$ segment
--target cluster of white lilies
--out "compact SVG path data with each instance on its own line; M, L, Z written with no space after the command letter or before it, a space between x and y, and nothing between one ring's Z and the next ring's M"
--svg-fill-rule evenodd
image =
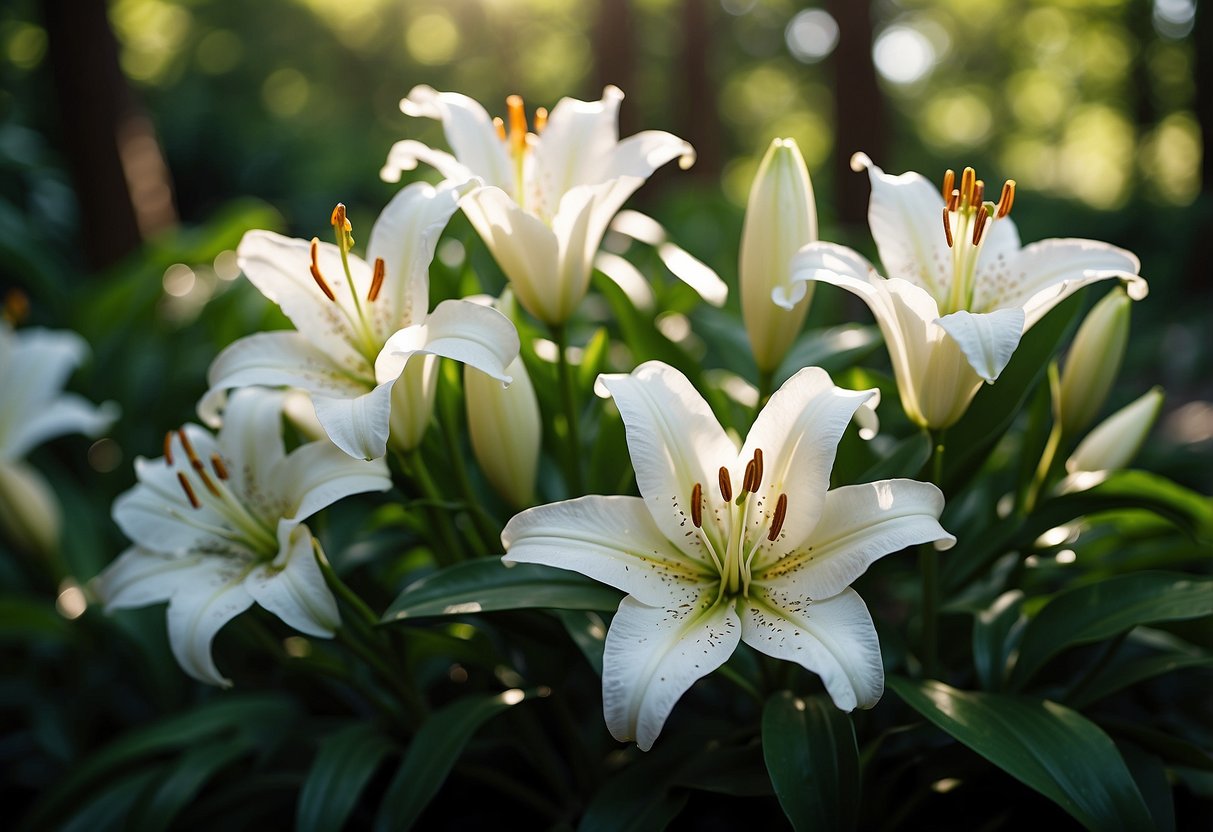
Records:
M406 140L391 149L383 174L388 181L426 161L445 181L407 185L382 211L359 258L343 206L333 212L334 244L252 230L238 248L242 271L292 322L295 330L255 333L233 343L214 360L199 414L217 433L189 424L166 435L162 459L136 461L137 485L114 504L114 518L133 543L93 584L110 609L168 601L168 634L184 671L205 682L230 685L211 658L211 641L221 626L256 602L305 635L331 636L341 624L324 557L304 520L346 496L391 488L387 452L415 450L432 416L438 356L465 363L473 447L491 482L524 506L530 503L540 442L538 409L511 320L479 299L447 300L430 309L428 271L440 234L461 208L500 266L521 306L555 334L565 371L563 331L587 291L601 239L625 201L660 165L693 162L692 147L672 134L650 130L620 141L616 129L621 92L609 87L599 102L566 99L528 120L521 98L509 98L506 119L495 119L468 97L417 86L400 104L406 114L441 120L451 153ZM600 377L622 417L640 496L586 496L521 511L504 529L505 560L572 569L626 592L605 641L603 707L612 735L649 749L681 694L728 659L739 642L817 673L839 709L873 706L885 685L879 644L869 611L850 586L874 560L912 545L955 542L939 522L945 499L936 485L901 479L829 488L836 448L851 419L872 406L875 391L840 390L821 368L802 368L769 397L740 448L687 378L664 363L648 362L627 373ZM1089 240L1047 240L1022 248L1010 213L1016 189L1009 181L992 202L971 168L935 187L915 172L891 177L858 153L852 166L871 175L871 231L887 276L850 249L817 240L816 213L808 172L794 141L775 140L760 167L745 216L739 275L743 316L758 368L768 382L802 327L814 280L837 284L865 300L885 337L904 411L918 426L937 431L958 422L983 382L995 383L1026 331L1062 299L1095 280L1121 279L1134 300L1146 294L1133 254ZM99 429L103 417L71 399L53 399L79 349L70 336L0 330L0 482L22 475L15 461L35 442L56 432ZM323 434L287 454L282 433L286 389L307 394ZM56 371L30 374L44 349ZM1090 411L1092 385L1071 381ZM1121 417L1139 435L1144 419ZM1108 444L1123 448L1124 426Z

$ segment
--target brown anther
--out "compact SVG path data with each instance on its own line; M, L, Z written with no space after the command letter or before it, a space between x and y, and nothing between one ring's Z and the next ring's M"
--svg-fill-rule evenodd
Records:
M982 206L980 206L975 219L973 228L972 241L974 246L979 245L989 217L988 211Z
M334 228L340 232L352 232L352 226L347 218L346 208L343 203L338 203L333 210L331 216L330 223Z
M192 464L198 459L197 455L189 441L184 429L178 429L176 432L182 446Z
M377 257L374 262L372 282L368 294L368 302L374 302L377 298L381 290L385 277L385 264L383 259Z
M172 443L174 432L170 431L165 434L163 446L166 465L170 466L173 464Z
M726 503L732 500L732 491L730 474L726 467L720 466L718 478L721 495L723 499Z
M520 151L524 147L527 130L524 105L522 97L515 94L508 97L506 101L509 123L509 139L515 151Z
M947 210L950 212L955 212L958 210L960 203L960 193L958 189L954 189L948 199L947 206Z
M319 242L317 238L313 238L310 246L311 261L310 270L313 277L318 286L330 301L336 302L335 295L320 271L318 260L318 248Z
M786 493L781 493L778 498L772 520L772 524L768 534L768 540L772 542L776 540L780 533L786 517L788 500Z
M201 504L188 480L183 472L178 472L177 476L178 481L186 495L192 507L195 509L201 508Z
M547 109L543 107L536 108L534 119L534 132L540 135L546 126L549 114Z
M756 465L752 458L746 465L744 474L742 487L740 496L754 492L754 480L756 472Z
M754 479L750 489L751 491L756 492L761 484L763 476L763 454L761 448L756 448L754 453L753 460L755 464L755 470Z
M507 137L504 121L501 117L494 117L492 121L495 130L499 139L505 141Z
M983 180L976 180L974 187L974 191L972 201L973 206L981 206L984 200L984 192L985 184Z
M691 515L692 521L696 528L702 528L702 487L700 483L695 483L692 490L691 497Z
M959 189L961 200L961 205L967 206L972 204L972 200L973 190L976 180L975 170L971 167L965 167L962 173L961 185Z
M1007 180L1004 184L997 207L996 217L1000 219L1006 216L1010 213L1014 200L1015 190L1016 184L1014 180Z
M28 296L22 290L14 288L9 290L4 297L2 317L13 326L17 326L24 322L29 315L30 305Z
M212 454L211 459L212 467L216 475L221 480L227 481L230 477L228 470L218 454Z
M950 213L948 208L944 206L942 213L943 226L945 231L945 236L948 245L950 249L954 243L953 236L950 224Z
M951 169L947 169L945 173L941 192L942 196L945 201L949 200L953 191L955 183L955 172Z

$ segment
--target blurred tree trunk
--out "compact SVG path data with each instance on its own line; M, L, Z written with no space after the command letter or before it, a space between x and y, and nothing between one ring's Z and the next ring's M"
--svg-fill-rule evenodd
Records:
M95 270L109 266L136 250L146 236L176 223L169 178L151 122L141 111L118 62L118 46L108 20L106 0L42 0L42 11L48 35L48 53L60 117L59 144L69 165L80 210L79 224L88 265Z
M605 86L614 84L631 97L624 100L620 113L620 136L626 136L634 133L638 122L634 98L639 92L635 87L635 54L630 0L600 0L598 18L594 27L595 71L596 90L587 91L587 98L597 98Z
M680 69L685 91L680 97L680 135L692 144L697 154L697 162L691 170L698 178L718 182L722 169L722 152L720 140L723 130L719 117L716 86L711 75L710 64L713 54L713 29L711 16L719 4L700 0L682 0L681 11L683 36Z
M1213 41L1213 1L1196 3L1196 16L1192 35L1196 62L1194 78L1195 88L1195 108L1202 135L1202 158L1201 189L1206 196L1213 196L1213 49L1209 48Z
M873 33L870 2L866 0L829 0L828 8L839 24L839 41L833 56L834 70L835 131L836 140L834 159L835 203L839 221L846 224L864 224L868 198L867 179L856 176L849 166L851 156L858 151L866 152L877 164L888 165L884 107L872 57Z

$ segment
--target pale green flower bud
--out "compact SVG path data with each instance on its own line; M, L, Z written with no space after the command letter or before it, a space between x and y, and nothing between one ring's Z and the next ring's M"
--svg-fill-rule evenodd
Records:
M1118 470L1127 467L1143 443L1159 412L1163 399L1163 390L1156 386L1141 397L1103 421L1085 437L1067 461L1066 468L1069 473Z
M1120 368L1127 342L1131 301L1124 289L1118 286L1094 306L1081 325L1072 343L1061 375L1059 399L1057 405L1064 435L1075 436L1093 421L1104 403Z
M538 400L521 358L515 358L506 371L513 379L509 387L504 387L501 382L470 367L464 367L464 381L469 430L474 454L491 485L514 507L523 508L533 504L536 477L542 439L542 427Z
M800 332L809 306L812 286L808 282L791 280L791 259L800 248L817 239L817 221L813 190L806 164L794 139L773 139L761 163L749 196L740 246L739 277L743 318L757 366L765 373L775 370Z
M61 512L57 498L44 478L36 470L22 462L0 462L0 534L12 541L18 548L46 556L53 555L58 546L61 526Z
M432 419L440 364L437 356L426 354L417 354L411 357L392 390L389 445L398 450L407 452L419 446Z

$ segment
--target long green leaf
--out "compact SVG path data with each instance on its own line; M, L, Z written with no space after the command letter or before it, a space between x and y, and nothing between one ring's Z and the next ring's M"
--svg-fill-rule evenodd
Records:
M74 767L54 788L46 792L23 822L23 828L36 829L53 827L53 820L69 808L85 800L90 792L101 791L113 778L150 757L192 747L218 735L250 727L260 730L269 725L290 722L296 707L288 700L281 697L263 695L259 696L227 696L213 700L191 710L162 720L152 725L125 735Z
M1055 703L1002 694L966 692L934 680L916 681L891 676L887 684L901 699L942 730L1028 786L1052 800L1090 830L1152 830L1153 822L1141 795L1113 742L1100 728L1076 712Z
M387 789L375 823L376 832L391 832L410 828L441 787L468 741L485 722L527 698L528 694L517 688L489 697L469 697L461 699L432 714L413 738L401 764Z
M1020 687L1051 658L1068 647L1100 641L1141 625L1159 622L1191 619L1213 614L1213 578L1162 572L1142 572L1111 578L1065 591L1053 597L1027 624L1011 679L1012 687Z
M150 831L169 829L179 814L198 794L211 778L250 751L251 743L243 739L225 739L190 748L169 770L147 800L142 801L127 825L131 828Z
M859 758L853 727L848 716L823 697L799 698L785 690L768 700L762 716L762 743L766 766L783 811L797 832L808 830L846 830L855 828L859 804Z
M430 575L407 587L392 604L382 618L384 622L423 617L531 608L578 609L612 611L617 608L622 596L618 591L573 572L534 564L519 564L507 567L499 558L484 558L452 566Z
M336 830L342 828L365 786L384 758L395 746L376 725L356 722L325 737L319 744L319 750L299 796L296 824L296 830Z
M1012 634L1022 620L1023 591L1011 590L1000 596L988 609L980 611L975 617L972 634L974 666L983 690L999 690L1003 683L1009 657L1013 649Z

